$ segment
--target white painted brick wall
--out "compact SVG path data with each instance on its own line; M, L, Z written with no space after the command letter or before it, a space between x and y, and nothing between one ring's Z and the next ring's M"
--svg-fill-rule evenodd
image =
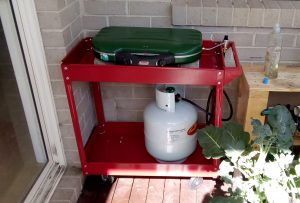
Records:
M83 32L82 23L82 18L80 14L80 5L78 0L35 0L38 18L40 25L48 66L49 72L57 113L64 149L68 165L73 166L80 166L79 157L68 105L60 67L61 60L75 43L76 44L81 37ZM75 174L73 169L68 169L54 193L50 202L76 202L81 191L82 183L82 176L80 168L78 168L76 174ZM82 121L86 112L90 114L90 111L86 111L82 110L83 115L79 115L81 121L80 125L86 138L90 134L91 124L94 125L93 120L91 119ZM81 100L90 106L91 102L91 98L84 99L83 88L80 84L75 84L74 90L75 94L75 99L77 102ZM89 117L96 117L94 116L86 116Z
M218 1L217 7L218 11L217 20L217 25L220 26L231 26L233 22L233 8L232 1L230 0L221 0L223 1Z
M129 1L128 10L129 8L128 13L130 15L150 16L170 16L171 14L171 10L170 3L168 2L163 2L157 1L154 3L150 1L151 2L137 1Z
M233 0L233 8L234 6L233 17L232 26L243 26L247 25L248 21L248 17L249 15L250 9L248 5L245 1L235 0Z
M171 24L171 18L170 16L164 17L156 17L154 16L150 18L151 25L149 26L152 27L169 27L173 26Z
M71 32L71 31L70 27L67 27L66 29L62 31L50 30L43 30L41 34L42 34L42 38L45 46L48 47L62 47L66 44L70 43L72 39Z
M279 22L280 16L280 7L276 1L264 1L262 2L263 4L265 9L264 11L263 26L266 27L273 27L274 25L275 24Z
M280 18L279 22L281 26L286 27L292 27L293 25L293 20L295 11L293 6L291 2L289 1L277 1L277 2L281 9Z
M104 27L107 26L107 18L106 16L92 15L84 15L82 19L82 23L83 29L90 30L99 30Z
M81 193L83 183L84 179L81 172L81 168L69 166L70 167L67 167L66 171L56 189L49 203L67 202L70 203L76 203L78 198Z
M184 14L180 15L173 15L179 12L174 11L172 12L173 18L175 21L173 21L175 25L177 24L181 24L181 20L183 19L186 23L188 25L198 25L202 23L202 15L203 11L202 6L202 1L193 0L189 0L185 6L184 4L178 8L182 8ZM177 18L177 22L176 22L175 18Z
M95 15L124 15L128 12L126 12L127 8L127 2L125 1L104 1L101 0L97 1L84 1L85 12L86 14Z
M196 9L191 12L195 13L195 16L193 15L194 20L190 20L189 23L189 24L194 21L200 24L201 23L201 19L199 19L199 17L201 18L201 11L197 12L197 11L201 9L197 9L197 8L201 8L201 5L203 5L199 3L202 1L199 1L195 3L194 4L194 0L192 4L189 0L186 5L185 1L179 0L173 0L171 4L172 8L172 23L175 25L186 25L187 23L187 7L188 5L192 5L191 8L196 7Z
M202 0L202 4L203 8L201 14L201 19L202 25L207 26L216 26L217 24L217 5L216 1L206 0Z
M66 2L61 0L50 0L52 1L44 0L35 0L36 7L38 11L57 11L62 9L66 6Z
M150 27L151 23L151 18L147 16L143 17L145 16L136 17L138 16L109 16L108 19L108 25L113 26L131 26L146 27Z

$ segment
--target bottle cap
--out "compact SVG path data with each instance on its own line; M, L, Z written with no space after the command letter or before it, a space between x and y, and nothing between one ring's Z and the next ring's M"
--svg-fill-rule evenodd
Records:
M269 84L269 78L268 77L264 77L262 82L264 83L262 84L267 84L265 85Z

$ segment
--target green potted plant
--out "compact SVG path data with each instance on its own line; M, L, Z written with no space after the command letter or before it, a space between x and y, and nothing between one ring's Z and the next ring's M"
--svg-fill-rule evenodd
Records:
M222 128L218 128L213 126L208 126L198 131L198 140L203 150L203 153L206 158L221 159L221 163L219 167L219 175L222 180L230 186L227 192L228 196L213 197L211 202L215 203L222 202L259 202L276 202L280 203L291 202L300 202L300 160L293 155L290 149L293 143L293 135L295 131L295 124L289 111L285 106L278 105L263 112L267 117L267 124L262 124L259 120L253 119L252 122L254 139L250 140L250 135L243 130L242 126L233 122L224 123Z

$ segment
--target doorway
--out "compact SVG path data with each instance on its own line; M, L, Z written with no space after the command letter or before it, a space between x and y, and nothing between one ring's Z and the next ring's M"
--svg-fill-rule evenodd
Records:
M0 59L0 142L0 202L22 202L31 188L37 178L43 169L48 160L46 155L41 134L31 131L30 128L35 129L40 129L37 131L41 132L38 122L26 122L33 119L28 117L34 116L33 120L37 120L35 109L32 109L30 105L33 105L32 94L28 81L28 77L26 73L26 66L13 65L11 60L25 60L22 58L15 58L10 55L8 46L15 50L15 45L7 43L2 24L3 19L1 17L0 24L0 47L1 45ZM17 81L15 74L22 74L18 76L24 79L22 81ZM32 115L25 115L25 109L30 110L28 109L35 110L32 112L26 112ZM31 99L32 104L26 103L28 99ZM27 88L21 87L25 81ZM21 94L26 96L31 98L21 98ZM18 68L23 68L23 71L15 70Z
M27 45L25 30L22 26L26 19L20 23L21 16L31 17L29 10L34 9L34 6L24 6L14 10L14 6L20 6L23 1L13 0L0 0L0 46L1 50L0 55L0 181L0 203L5 202L30 202L38 200L44 203L50 195L63 172L65 160L58 155L63 152L59 142L54 141L59 139L59 128L56 124L56 118L52 116L54 111L52 106L42 104L44 98L51 96L51 91L48 91L44 84L41 85L33 76L47 66L34 66L34 59L30 54L38 58L38 54L30 53L31 44ZM29 30L35 35L40 33ZM29 1L26 5L30 5L34 1ZM39 50L44 49L40 45ZM39 78L44 77L40 73ZM47 83L47 77L43 81ZM41 56L39 61L43 61ZM39 94L41 91L45 95ZM49 109L51 112L44 111ZM20 13L14 13L15 10Z

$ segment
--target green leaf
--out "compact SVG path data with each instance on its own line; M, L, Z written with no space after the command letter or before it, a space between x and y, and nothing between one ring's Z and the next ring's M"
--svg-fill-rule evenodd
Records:
M198 139L201 146L203 150L203 153L206 158L220 158L224 156L226 151L226 157L230 157L236 161L239 156L245 151L245 149L249 147L250 136L249 133L244 131L242 126L236 123L230 122L223 124L223 128L217 128L213 126L209 126L198 131Z
M244 131L242 126L238 124L231 122L227 122L229 123L224 123L222 136L221 139L221 144L225 151L227 157L231 157L233 162L236 162L238 158L245 150L248 146L249 145L250 137L249 133Z
M215 197L209 202L214 203L243 203L246 201L243 198L239 197L226 197L218 196L216 197Z
M198 130L197 134L198 140L198 141L203 150L203 155L207 158L212 158L217 159L222 157L226 155L225 154L224 150L221 145L221 143L222 129L214 127L215 126L209 126Z
M237 141L235 140L241 140L245 145L249 143L250 139L250 137L249 133L244 131L243 128L243 126L237 123L231 122L227 122L223 124L224 134L229 136L231 136L227 138L230 139Z
M259 120L255 119L252 119L252 122L251 122L253 129L252 133L256 135L256 137L254 143L259 145L263 144L263 141L268 138L266 137L271 137L272 135L272 131L269 125L268 124L262 125L262 124Z
M296 177L295 179L294 177L294 181L295 183L297 188L300 188L300 177Z
M225 153L227 157L231 158L231 161L235 163L236 162L237 162L239 158L243 153L245 149L245 144L242 142L241 141L234 143L234 142L227 145L225 151Z
M271 110L271 112L268 116L267 114L268 122L272 128L276 128L279 129L280 132L284 132L288 126L289 129L290 127L291 132L294 133L296 129L292 116L290 112L285 106L281 105L275 105Z
M283 149L287 149L291 147L293 143L293 139L292 137L296 129L296 127L294 123L294 121L290 112L285 106L281 105L277 105L270 109L270 114L267 115L268 121L269 124L273 131L277 137L277 143L278 147Z
M298 177L300 177L300 163L296 164L298 165L295 165L294 170L295 168L295 172Z
M289 149L292 146L293 142L293 138L292 134L293 135L289 128L288 128L282 133L278 133L277 137L278 141L277 140L278 144L278 147L283 150Z

